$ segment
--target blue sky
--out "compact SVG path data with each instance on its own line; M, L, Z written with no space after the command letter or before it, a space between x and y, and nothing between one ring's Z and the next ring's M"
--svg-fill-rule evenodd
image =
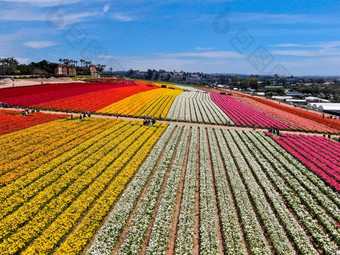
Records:
M65 0L61 1L43 0L14 0L4 1L0 0L0 57L14 56L23 63L45 59L57 62L59 58L80 59L84 58L95 63L102 63L116 70L140 69L145 70L149 68L193 72L224 73L267 74L276 73L299 75L340 75L340 6L338 0L302 0L298 1L286 0L263 1L245 0L224 1L214 0L181 1L177 0L162 1L156 0L129 0L105 1Z

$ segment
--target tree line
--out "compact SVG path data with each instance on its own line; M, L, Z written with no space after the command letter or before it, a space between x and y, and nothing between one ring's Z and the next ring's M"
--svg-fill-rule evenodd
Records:
M58 65L61 64L68 66L73 66L76 68L77 74L82 75L90 75L90 70L89 68L93 62L82 59L79 61L80 67L77 60L69 59L59 59L59 63L51 62L46 60L42 60L38 62L32 62L28 64L21 64L13 57L8 57L6 58L0 58L0 71L2 76L11 75L46 75L48 76L55 75L55 71ZM103 72L106 66L97 63L96 68L99 73Z

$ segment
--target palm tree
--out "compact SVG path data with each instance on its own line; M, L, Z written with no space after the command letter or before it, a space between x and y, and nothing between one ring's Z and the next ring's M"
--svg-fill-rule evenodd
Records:
M85 62L85 60L84 59L80 59L81 66L82 68L82 66Z
M62 63L63 59L61 58L59 59L60 65Z
M5 65L4 67L5 63L5 58L0 58L0 61L2 69L3 77L5 74Z

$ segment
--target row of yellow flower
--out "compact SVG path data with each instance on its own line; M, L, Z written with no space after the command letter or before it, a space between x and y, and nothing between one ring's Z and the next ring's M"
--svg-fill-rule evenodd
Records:
M82 220L78 227L69 235L56 251L56 254L77 254L82 251L93 237L104 219L109 212L119 196L129 182L135 174L156 143L167 127L167 124L162 124L147 142L143 144L136 154L134 155L134 148L129 148L130 154L134 156L128 163L117 177L108 187L102 196L97 200L95 205Z
M160 87L163 85L166 85L168 89L169 88L175 89L178 90L182 90L183 92L183 89L179 87L178 87L174 84L165 82L161 83L155 82L157 83L152 83Z
M46 126L48 126L52 129L56 128L61 125L64 121L65 120L58 120L46 123L24 129L14 132L6 134L0 136L0 148L1 156L5 156L8 152L13 150L16 151L18 146L29 141L34 137L43 135L48 136L44 131L46 128Z
M66 137L70 130L74 130L75 128L79 128L80 122L75 121L70 123L65 121L54 121L49 123L37 126L37 129L41 132L34 134L27 134L28 139L24 136L16 140L19 142L13 147L8 147L2 142L0 142L0 146L5 147L3 152L0 156L0 174L4 174L4 171L9 171L14 168L2 168L5 164L7 167L10 163L13 165L15 161L24 157L38 151L41 147L42 141L45 147L52 144L56 141L62 139ZM44 132L48 127L49 132ZM12 141L10 141L8 145L12 145ZM10 135L7 136L11 137Z
M91 139L69 152L64 154L56 159L52 162L44 165L33 171L23 178L4 188L2 191L8 193L16 191L13 195L4 200L1 201L0 208L0 220L10 213L16 208L18 208L29 201L33 197L42 190L47 187L51 190L52 185L57 189L53 189L54 195L73 180L64 177L71 174L71 170L78 172L74 173L80 175L83 170L81 168L81 163L85 161L88 157L88 153L92 154L98 151L109 142L118 137L121 132L124 132L130 127L126 121L112 127ZM27 179L31 179L32 175L35 177L35 181L27 186ZM111 143L110 148L114 147L117 143ZM74 178L74 174L72 172L72 178ZM99 161L101 157L97 157ZM91 157L94 157L98 154L96 154ZM73 154L71 157L68 155Z
M19 251L24 248L27 244L33 240L65 210L64 214L71 208L70 205L76 199L82 199L81 207L87 203L92 203L96 197L95 192L105 188L105 183L114 177L119 169L113 167L116 162L120 162L120 158L130 158L125 153L121 154L139 137L148 129L138 124L134 123L128 125L126 132L119 132L119 136L103 146L102 150L98 151L92 155L89 151L86 155L91 155L79 165L71 166L71 170L61 178L48 187L13 213L4 218L0 223L1 238L6 237L0 245L0 253L11 254ZM57 219L67 225L68 221L61 216ZM57 238L58 234L51 236L52 239ZM76 210L83 208L76 206ZM21 224L25 224L23 227L19 228ZM102 138L99 143L104 140Z
M38 181L42 182L42 187L47 184L42 179L38 179L45 175L53 182L53 177L56 178L60 175L54 176L55 171L51 171L58 168L61 164L65 163L74 157L77 156L74 160L79 164L87 158L86 154L82 155L81 153L89 148L89 147L98 142L98 140L102 139L109 134L122 127L122 125L126 125L128 122L121 123L121 121L105 121L107 124L98 129L97 132L102 132L99 135L94 135L92 138L87 135L83 136L86 141L80 144L66 153L64 153L60 156L42 165L36 169L26 174L25 176L21 177L4 187L0 188L0 204L3 204L6 198L10 196L14 193L16 193L32 183ZM25 190L26 197L31 193L27 190ZM48 128L43 131L48 133ZM107 130L103 132L104 129Z
M60 213L67 208L70 203L76 198L82 190L92 183L93 180L105 170L107 166L139 136L142 131L138 132L138 126L133 127L126 132L120 134L116 139L108 144L109 148L103 147L104 149L93 154L81 163L71 168L71 170L38 194L33 198L27 202L17 210L0 221L0 239L5 239L0 246L0 252L16 247L19 249L25 246L25 243L33 239L40 232ZM23 228L19 227L26 223ZM129 139L125 139L129 136Z
M160 89L155 89L148 91L139 93L129 97L117 102L97 111L98 113L109 114L114 114L118 113L120 115L127 116L125 115L133 116L139 111L146 105L159 96L168 92L170 91L167 89L158 88Z
M135 138L133 143L128 146L124 146L126 150L117 159L113 161L102 175L92 183L92 185L87 189L57 218L48 229L43 232L41 236L32 243L22 254L44 254L52 252L60 242L77 224L81 219L85 212L91 208L92 204L99 198L98 202L103 198L101 193L107 194L110 190L113 197L117 197L124 189L126 184L133 175L131 172L128 178L125 172L121 172L121 171L131 159L149 139L155 132L157 128L140 127L136 133L140 134L139 138ZM112 190L112 184L116 184L114 188ZM71 254L69 251L63 254ZM86 239L90 239L88 235ZM120 178L122 175L123 179Z
M138 112L137 112L135 116L143 116L159 118L166 118L166 117L171 106L176 97L176 96L180 95L183 91L179 90L171 90L164 94L159 96L146 105Z
M103 131L109 123L107 120L96 121L88 119L77 131L71 130L65 133L65 138L61 139L56 139L54 143L48 146L42 146L38 149L32 153L12 162L8 163L4 166L2 166L2 172L5 173L0 178L0 185L7 184L29 172L43 164L47 162L78 145L88 139ZM64 120L65 122L68 120Z

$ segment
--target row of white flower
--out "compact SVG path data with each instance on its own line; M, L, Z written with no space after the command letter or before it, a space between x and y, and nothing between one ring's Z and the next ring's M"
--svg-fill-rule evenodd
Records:
M145 192L139 205L135 215L133 217L132 222L128 230L128 233L121 247L118 252L118 254L139 254L142 244L144 239L158 199L163 183L166 179L166 175L177 147L177 143L172 143L168 151L164 155L150 183ZM179 128L175 131L178 133L181 128Z
M264 168L269 176L285 199L298 218L310 235L312 235L315 241L326 254L336 254L337 246L329 237L328 235L332 236L339 246L339 232L336 226L336 221L329 216L325 211L325 209L318 204L309 193L295 178L289 171L296 171L295 167L288 167L280 162L272 155L276 155L275 150L268 150L263 146L258 143L254 143L266 158L266 160L273 165L274 169L269 169ZM326 229L329 234L325 233L322 228ZM312 219L317 217L317 221Z
M196 88L190 86L186 86L178 85L176 83L176 87L182 88L183 90L197 92L203 92L203 91Z
M188 92L183 92L182 94L176 97L167 115L167 119L185 121L200 122L218 124L225 124L228 120L232 125L233 123L231 120L212 100L208 93Z
M217 195L218 200L219 214L222 226L222 233L224 240L224 246L226 254L231 254L240 255L246 253L245 248L242 244L242 233L240 227L238 223L237 215L235 213L236 209L234 206L232 193L229 187L222 159L217 146L217 142L215 138L213 129L209 128L208 130L209 138L209 142L211 154L211 161L213 169L214 176ZM216 129L217 137L219 140L223 139L220 129ZM222 154L227 152L227 148L223 146L222 150ZM228 169L229 171L229 165L227 165Z
M194 227L195 213L194 205L195 203L196 177L197 159L198 128L193 126L192 131L187 164L181 205L179 217L177 237L176 240L176 249L175 247L176 254L192 254L193 250Z
M198 90L200 91L195 91L185 92L183 93L183 97L187 98L191 98L193 99L195 98L203 100L208 100L210 97L208 93L204 91Z
M241 169L247 166L242 165L238 165L239 163L234 159L242 156L238 154L232 156L230 152L226 149L230 146L231 151L235 151L236 146L228 132L224 132L225 140L219 129L216 129L217 138L228 173L230 183L231 187L235 200L238 209L243 230L245 234L247 244L252 254L271 254L271 251L267 242L265 236L252 205L245 186L238 172L237 167ZM209 140L211 141L216 140L211 133L209 133Z
M249 193L252 200L256 209L270 240L272 243L276 253L284 255L285 254L295 254L294 247L291 245L289 240L284 229L277 218L273 210L267 200L265 194L261 188L258 182L264 183L263 180L267 177L263 174L257 182L254 176L259 176L263 170L259 164L241 140L234 130L229 132L235 144L234 149L232 153L239 166L243 166L240 168L240 172L243 177L245 183L248 188ZM268 188L273 186L267 181Z
M203 119L201 113L200 114L199 109L196 113L195 108L198 109L196 100L192 100L188 99L189 100L190 110L191 121L194 122L203 122Z
M316 201L327 211L327 213L331 215L335 221L340 222L340 208L339 204L340 200L340 194L334 191L317 176L313 173L315 179L321 181L320 185L315 185L315 183L310 181L306 176L303 170L310 172L306 167L302 165L299 167L295 164L290 163L286 158L288 156L292 156L286 152L284 153L274 153L273 155L279 162L283 164L299 183L313 198ZM269 152L270 151L282 148L278 144L274 143L274 147L269 148ZM256 136L259 139L263 138L263 135L256 134Z
M340 220L340 215L339 211L340 205L340 194L332 189L328 184L327 186L322 179L307 168L298 160L288 153L278 144L274 140L269 137L262 134L257 133L256 137L262 141L264 141L264 146L270 151L274 151L273 156L283 163L291 173L314 197L318 199L318 201L326 210L331 209L329 213L333 215L337 215L338 223ZM330 199L333 203L329 203Z
M167 248L173 217L175 207L175 203L181 178L181 173L183 166L185 158L187 145L189 136L189 127L185 127L182 136L181 140L178 146L175 158L172 165L166 185L164 189L160 203L153 226L149 241L147 252L146 254L165 254Z
M157 160L160 156L175 127L174 125L171 124L157 143L147 159L127 188L111 213L108 220L100 229L92 245L87 252L87 254L111 254L115 246L118 241L130 215L136 204L139 197L151 174L157 162ZM177 128L167 146L165 150L164 157L171 156L171 153L176 146L180 133L180 129Z
M200 196L200 254L218 254L218 247L217 228L216 228L218 219L216 217L214 206L214 190L212 176L210 166L210 161L209 152L206 129L204 128L200 128L200 190L199 188Z
M272 205L286 230L289 237L295 243L296 247L301 254L316 254L318 253L310 241L307 234L303 229L285 204L284 200L281 196L279 192L275 189L266 175L265 172L272 171L270 172L275 172L275 169L273 169L268 160L262 156L260 151L257 151L255 146L249 142L248 138L255 143L251 136L250 137L250 132L241 133L241 137L246 136L248 142L243 141L247 146L249 151L245 149L248 160L252 160L254 167L253 173L257 178L261 186L265 192L269 199ZM265 170L266 171L261 170L260 167Z

